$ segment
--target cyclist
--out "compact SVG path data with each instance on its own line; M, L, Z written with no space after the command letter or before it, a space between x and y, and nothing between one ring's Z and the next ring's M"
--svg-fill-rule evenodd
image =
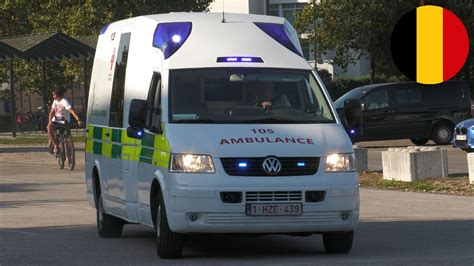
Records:
M53 101L49 115L48 122L48 131L49 137L51 141L54 146L54 153L57 153L59 149L58 147L58 143L55 137L55 126L59 124L65 124L70 122L70 114L72 114L77 121L79 126L82 126L82 122L77 114L67 100L63 96L63 92L56 90L53 93L53 97L54 101Z

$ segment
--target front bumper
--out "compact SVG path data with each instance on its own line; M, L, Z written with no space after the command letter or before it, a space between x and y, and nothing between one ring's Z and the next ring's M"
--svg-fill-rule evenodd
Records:
M350 231L356 228L359 218L359 192L358 185L350 186L315 186L301 185L303 186L277 187L233 187L229 188L219 187L195 187L191 189L186 186L169 187L167 212L170 227L174 232L183 233L293 233L339 231ZM303 196L301 200L296 202L302 203L304 213L300 216L246 216L245 211L246 199L245 192L264 192L301 191ZM220 193L225 191L238 191L243 193L243 199L241 203L225 203L221 200ZM323 201L315 203L305 202L304 192L313 190L326 191L326 195ZM194 222L190 216L198 217ZM255 203L265 203L263 202L251 202Z

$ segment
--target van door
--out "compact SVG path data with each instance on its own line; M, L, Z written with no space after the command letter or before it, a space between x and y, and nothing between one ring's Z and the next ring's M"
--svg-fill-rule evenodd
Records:
M156 171L167 171L169 158L169 147L163 133L163 129L161 123L161 96L162 78L160 73L154 73L151 82L147 99L149 109L147 117L147 123L144 136L141 142L142 144L140 149L138 149L139 155L139 159L137 173L138 202L137 217L139 221L146 224L153 225L152 219L150 213L150 198L151 184Z
M387 89L384 87L375 89L367 93L361 100L363 107L363 111L362 116L363 116L361 129L360 130L361 136L357 139L362 140L374 140L391 139L391 122L394 122L387 119L389 112L389 99Z
M430 138L431 117L422 98L420 87L415 83L403 83L399 85L395 85L389 90L391 95L390 95L393 100L393 104L387 119L392 120L392 134L398 138Z
M126 176L129 169L129 165L134 155L136 140L128 138L126 132L124 122L124 103L125 81L128 55L131 33L122 33L120 37L119 46L117 49L114 74L113 78L110 107L109 118L109 127L102 130L109 146L106 149L105 155L107 158L107 166L108 170L107 183L108 193L107 198L110 204L108 208L114 214L121 217L127 218L126 205L125 185L124 176Z

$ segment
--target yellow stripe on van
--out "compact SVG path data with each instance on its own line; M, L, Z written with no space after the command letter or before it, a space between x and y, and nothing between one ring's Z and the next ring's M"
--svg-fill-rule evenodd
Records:
M436 6L425 6L417 9L416 18L416 81L425 84L436 84L443 81L443 8Z
M86 152L89 153L93 153L93 144L94 140L93 137L93 133L94 127L91 125L87 125L87 129L86 146Z
M112 130L113 129L104 127L102 130L102 156L104 156L108 158L111 158L112 150L112 145L111 140Z
M126 130L123 130L126 132L122 132L121 140L122 148L121 150L122 158L128 158L128 160L134 161L138 161L140 156L136 156L135 150L137 143L139 145L138 140L131 138L127 136Z
M154 149L152 165L157 166L168 168L169 164L170 156L170 149L169 144L165 137L161 135L156 135L154 141Z

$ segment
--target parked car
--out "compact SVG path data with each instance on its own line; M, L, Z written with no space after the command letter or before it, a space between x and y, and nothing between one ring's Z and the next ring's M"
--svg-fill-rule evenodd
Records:
M457 124L455 127L454 135L453 140L453 146L457 148L459 148L467 152L474 152L474 119L468 119Z
M344 121L344 103L351 99L359 99L362 106L362 118L359 125L346 125L346 129L353 142L382 140L409 139L416 145L423 145L432 140L439 145L446 145L452 142L455 125L464 120L471 118L471 103L468 83L464 81L450 81L435 85L423 85L413 82L374 84L353 89L334 102L342 121Z

